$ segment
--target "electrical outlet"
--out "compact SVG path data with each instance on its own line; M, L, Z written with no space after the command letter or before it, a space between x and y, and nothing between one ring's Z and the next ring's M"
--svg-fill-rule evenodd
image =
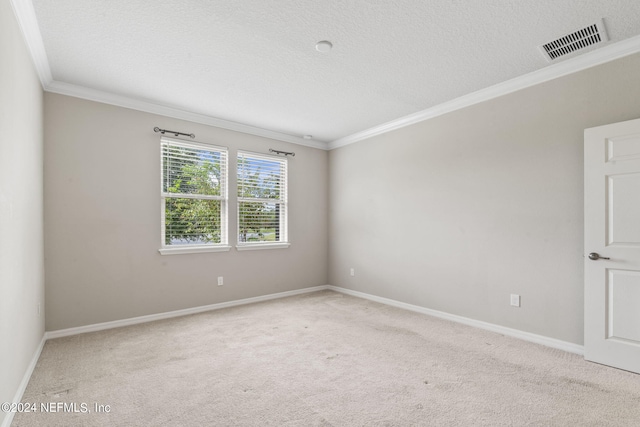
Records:
M218 276L217 281L218 286L223 286L223 276Z
M350 268L350 276L355 276L355 270L354 268Z
M520 299L520 295L515 294L511 294L510 297L510 305L516 307L520 307L521 304Z

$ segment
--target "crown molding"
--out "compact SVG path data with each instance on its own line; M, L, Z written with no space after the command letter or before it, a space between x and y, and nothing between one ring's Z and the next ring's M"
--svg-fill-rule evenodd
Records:
M33 60L38 76L45 91L84 99L184 120L276 140L324 150L328 149L327 142L316 140L308 140L297 136L248 125L192 112L146 100L138 99L80 86L54 80L51 71L33 5L31 0L10 0L15 15Z
M52 75L36 16L31 0L9 0L19 26L22 32L36 69L37 74L44 89L53 81Z
M206 115L191 112L145 100L138 99L62 82L53 81L45 87L46 91L121 107L188 121L239 132L277 140L319 149L327 150L328 146L326 142L315 140L307 140L301 137L251 126Z
M611 44L584 54L495 85L460 97L455 99L392 121L353 134L333 141L328 144L328 149L331 150L358 142L379 135L424 121L451 112L545 82L630 55L640 52L640 35L635 37Z
M291 143L324 150L331 150L358 142L379 135L424 121L451 112L595 66L640 52L640 36L627 39L546 67L527 74L463 96L389 122L329 142L314 140L307 140L301 137L196 113L146 100L123 96L53 80L52 74L31 0L10 0L13 10L31 54L38 75L45 91L71 96L165 116Z

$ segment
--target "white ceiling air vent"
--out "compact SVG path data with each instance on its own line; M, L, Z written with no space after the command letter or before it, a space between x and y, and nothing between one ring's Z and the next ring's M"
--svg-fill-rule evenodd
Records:
M592 45L598 44L609 40L603 22L601 18L598 22L566 35L548 43L538 46L541 52L549 62Z

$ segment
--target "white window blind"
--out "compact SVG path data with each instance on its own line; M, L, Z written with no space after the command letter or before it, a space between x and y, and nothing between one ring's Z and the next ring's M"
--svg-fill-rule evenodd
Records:
M284 243L288 241L287 232L287 159L239 151L237 161L238 207L238 245L244 245L278 243Z
M163 137L161 141L162 177L162 248L217 246L226 245L228 241L227 234L227 160L228 156L226 148L191 142L187 142Z

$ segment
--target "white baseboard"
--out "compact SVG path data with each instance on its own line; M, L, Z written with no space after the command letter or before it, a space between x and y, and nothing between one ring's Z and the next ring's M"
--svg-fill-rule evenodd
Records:
M282 298L329 289L327 285L313 287L307 288L249 298L214 304L167 312L131 318L101 323L71 328L46 332L45 335L46 339L51 339L121 327L188 315L231 307Z
M326 288L337 292L370 300L376 302L432 316L478 328L487 330L508 336L543 345L584 356L584 347L580 345L510 328L451 314L414 305L349 289L328 285L327 284Z
M15 394L12 402L17 403L21 402L24 393L26 389L32 374L35 368L38 361L43 348L46 341L46 333L42 338L38 346L33 355L30 363L27 368L25 372L22 380ZM2 423L1 427L10 427L14 417L15 412L7 412L5 418Z
M330 290L349 295L424 314L517 338L580 355L584 355L584 346L494 324L447 313L382 297L331 285L313 287L243 299L173 311L102 323L46 332L43 340L75 335L154 321L204 312L276 299L325 290ZM38 353L42 347L44 340Z
M502 326L463 317L361 292L329 285L313 287L214 304L114 321L60 330L46 332L34 354L14 397L13 402L20 402L42 351L46 340L56 338L103 330L143 323L215 310L276 299L325 290L329 290L416 312L487 330L580 355L584 354L583 346ZM7 413L0 427L9 427L14 417L14 413Z

